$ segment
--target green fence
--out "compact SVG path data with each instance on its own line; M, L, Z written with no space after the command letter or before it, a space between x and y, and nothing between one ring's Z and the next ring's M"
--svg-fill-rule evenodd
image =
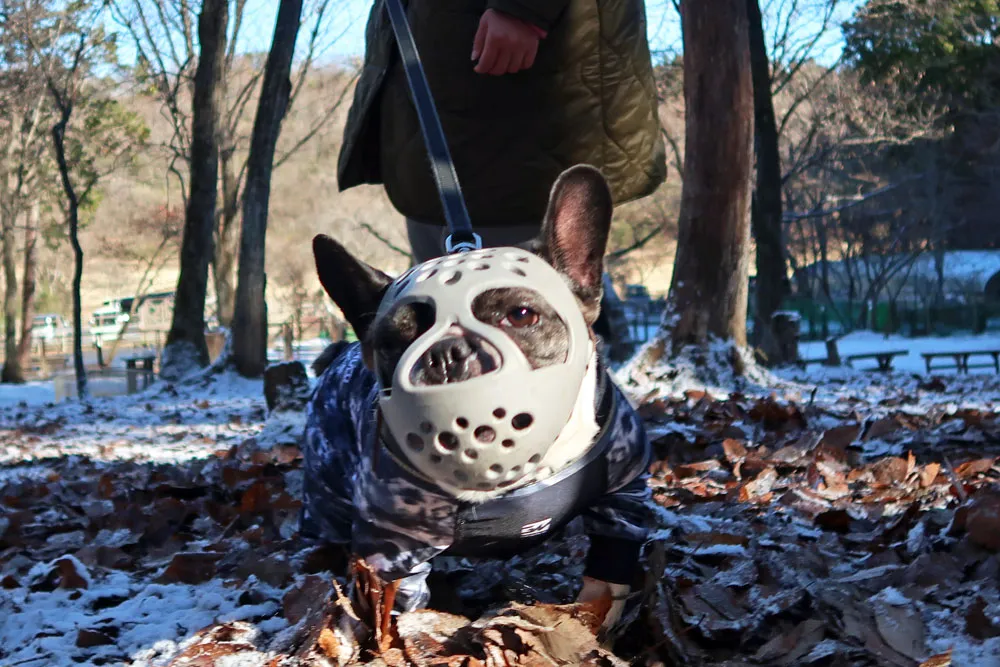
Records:
M873 304L843 301L831 303L799 298L787 301L784 309L798 312L802 319L800 335L803 340L818 340L860 329L912 337L937 335L944 336L959 332L983 333L987 331L1000 330L1000 302L952 303L939 306L924 307L910 303L891 304L884 301Z

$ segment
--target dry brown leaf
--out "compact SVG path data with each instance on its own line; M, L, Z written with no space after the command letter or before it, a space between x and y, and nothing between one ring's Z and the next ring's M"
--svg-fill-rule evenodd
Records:
M786 665L799 664L800 659L809 654L813 647L824 639L824 621L811 619L800 623L788 633L778 633L754 654L755 661L763 663L773 661L777 664Z
M908 476L909 466L906 460L898 457L889 457L878 460L869 467L876 481L881 484L888 485L901 484Z
M90 648L105 645L110 645L115 643L115 639L105 632L100 629L90 629L82 628L77 632L76 646L82 648Z
M742 502L748 502L752 500L766 501L765 497L770 493L778 479L777 471L772 467L768 467L759 475L755 478L743 484L739 492L739 500Z
M904 428L903 424L900 423L896 417L888 417L877 420L872 423L864 437L866 441L884 437Z
M315 575L308 575L296 586L288 590L282 598L283 615L290 624L294 625L304 618L313 610L322 608L330 597L333 591L333 587L328 579Z
M933 485L941 469L941 464L933 462L924 466L920 473L920 486L923 488L927 488Z
M737 440L730 438L728 438L723 441L722 445L725 456L730 463L735 463L745 458L747 454L747 451L743 444Z
M843 449L852 444L857 438L862 427L858 424L850 424L829 429L824 433L819 446L827 446L839 449Z
M216 575L216 563L223 558L223 554L214 552L182 552L174 555L165 571L157 580L161 583L182 583L192 585L203 583L211 579Z
M323 628L320 632L319 636L317 640L317 645L322 653L327 657L337 659L340 654L340 642L333 631L328 628Z
M991 619L985 612L987 605L986 601L982 596L978 596L965 615L966 627L966 631L974 638L981 641L995 637L1000 636L1000 627L996 626Z
M966 478L987 472L992 468L996 461L996 458L982 458L973 460L957 465L954 469L955 474L961 478Z
M271 494L268 484L263 480L258 480L251 485L243 494L240 506L241 512L247 514L264 512L271 508L270 498Z
M697 476L701 473L722 468L722 466L718 460L714 459L708 459L702 461L678 465L673 469L677 477L684 478Z
M950 649L945 653L936 655L920 663L919 667L950 667L952 663L951 656L952 651Z
M974 499L965 516L965 526L971 540L977 545L993 551L1000 551L1000 494L992 493L982 493Z
M877 602L875 606L875 615L876 625L879 633L888 646L898 653L913 660L920 660L926 654L924 625L918 612L911 607L894 606L883 602Z

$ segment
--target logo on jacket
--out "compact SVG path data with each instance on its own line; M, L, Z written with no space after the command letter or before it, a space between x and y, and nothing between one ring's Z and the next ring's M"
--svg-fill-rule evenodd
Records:
M538 521L529 523L522 526L520 532L521 537L531 537L543 534L549 530L552 520L551 518L546 518Z

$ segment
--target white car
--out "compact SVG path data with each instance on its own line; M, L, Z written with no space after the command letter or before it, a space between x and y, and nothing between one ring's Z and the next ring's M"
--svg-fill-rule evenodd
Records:
M129 319L128 313L122 311L119 305L115 304L103 306L93 312L90 321L89 333L96 339L106 339L110 340L116 338L122 328Z
M31 337L34 340L44 340L50 343L60 337L69 335L72 329L61 315L52 313L36 315L32 320Z

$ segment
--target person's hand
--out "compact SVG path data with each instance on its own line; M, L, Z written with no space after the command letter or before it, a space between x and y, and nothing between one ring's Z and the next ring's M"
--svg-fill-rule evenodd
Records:
M583 580L583 586L575 602L580 603L594 602L606 598L611 598L611 605L601 625L602 630L612 627L620 618L625 606L625 599L632 587L626 585L610 583L585 576Z
M539 28L519 19L488 8L482 16L474 40L472 55L472 61L479 60L473 70L479 74L502 75L528 69L533 65L537 53L539 40L544 34Z

